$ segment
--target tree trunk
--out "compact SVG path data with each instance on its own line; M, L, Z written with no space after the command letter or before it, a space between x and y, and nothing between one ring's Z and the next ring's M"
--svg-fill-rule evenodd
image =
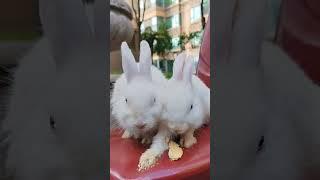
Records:
M201 0L201 4L200 9L201 7L201 17L202 29L204 30L206 22L205 21L204 13L203 10L204 12L203 8L204 10L203 5L204 1L203 3L204 0Z
M141 34L141 26L142 22L137 22L137 24L138 28L137 26L138 34L138 40L139 42L138 45L140 51L140 43L142 39Z

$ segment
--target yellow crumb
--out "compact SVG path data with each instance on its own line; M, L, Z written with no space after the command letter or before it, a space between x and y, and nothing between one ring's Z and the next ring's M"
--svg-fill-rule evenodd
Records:
M174 161L180 159L182 157L183 153L182 147L181 149L178 144L173 141L170 141L169 144L169 148L168 155L170 159Z

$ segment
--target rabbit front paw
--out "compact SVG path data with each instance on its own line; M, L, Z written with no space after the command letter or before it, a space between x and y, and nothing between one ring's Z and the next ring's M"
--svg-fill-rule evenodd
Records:
M151 149L149 149L145 151L141 156L139 160L138 169L139 171L144 170L145 170L151 167L156 163L157 159L157 153L156 153Z
M188 148L197 143L197 139L193 136L183 136L185 137L181 137L180 141L180 145L183 147Z
M126 129L122 136L123 139L127 139L132 137L132 134L127 130Z

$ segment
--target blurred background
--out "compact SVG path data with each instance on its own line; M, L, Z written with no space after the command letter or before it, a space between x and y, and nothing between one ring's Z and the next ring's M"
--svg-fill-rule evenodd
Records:
M202 39L203 30L207 21L210 7L210 0L124 0L130 8L132 15L131 24L132 22L133 32L132 39L127 41L133 52L137 58L139 55L139 42L142 40L147 40L152 50L152 58L153 64L163 71L167 78L171 77L172 73L173 60L180 52L185 51L194 57L194 73L197 66L199 55L199 51ZM268 15L266 21L266 39L273 39L276 31L277 19L278 19L281 0L268 0ZM118 75L122 73L120 51L119 52L120 44L119 47L110 51L110 65L111 81L114 81Z
M206 23L209 11L209 0L126 0L132 11L133 17L131 22L134 29L134 33L132 39L129 43L134 53L138 58L139 46L139 42L142 40L147 40L152 50L153 64L159 68L165 73L167 77L170 77L172 73L173 60L178 53L184 50L194 56L195 66L198 60L199 52L203 30ZM117 74L121 73L121 63L119 50L111 51L111 74Z

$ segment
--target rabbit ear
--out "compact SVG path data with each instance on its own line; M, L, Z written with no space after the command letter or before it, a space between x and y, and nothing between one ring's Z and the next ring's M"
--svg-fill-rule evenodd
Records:
M138 70L137 63L136 64L135 59L131 51L126 42L123 42L121 45L121 51L122 61L122 65L123 71L127 80L127 82L130 82L134 76L136 76L138 74Z
M151 50L149 45L147 41L143 40L140 44L140 51L139 64L139 68L140 74L149 79L151 79L151 67L152 63Z
M190 83L191 85L192 78L193 62L193 60L191 56L188 56L185 61L185 64L183 68L183 81L184 81L189 84Z
M87 47L92 36L92 32L89 25L82 2L79 0L39 0L39 9L41 21L46 38L48 38L51 47L56 61L58 61L57 64L64 62L65 64L66 58L64 57L72 55L69 53L75 53L84 51Z
M108 28L109 24L107 24L107 16L109 12L107 12L107 1L105 0L95 0L94 7L94 30L96 39L100 42L105 43L107 42L107 36Z
M176 58L173 65L173 73L172 78L176 80L182 80L183 78L183 71L186 55L186 53L184 52L182 53L180 53Z

